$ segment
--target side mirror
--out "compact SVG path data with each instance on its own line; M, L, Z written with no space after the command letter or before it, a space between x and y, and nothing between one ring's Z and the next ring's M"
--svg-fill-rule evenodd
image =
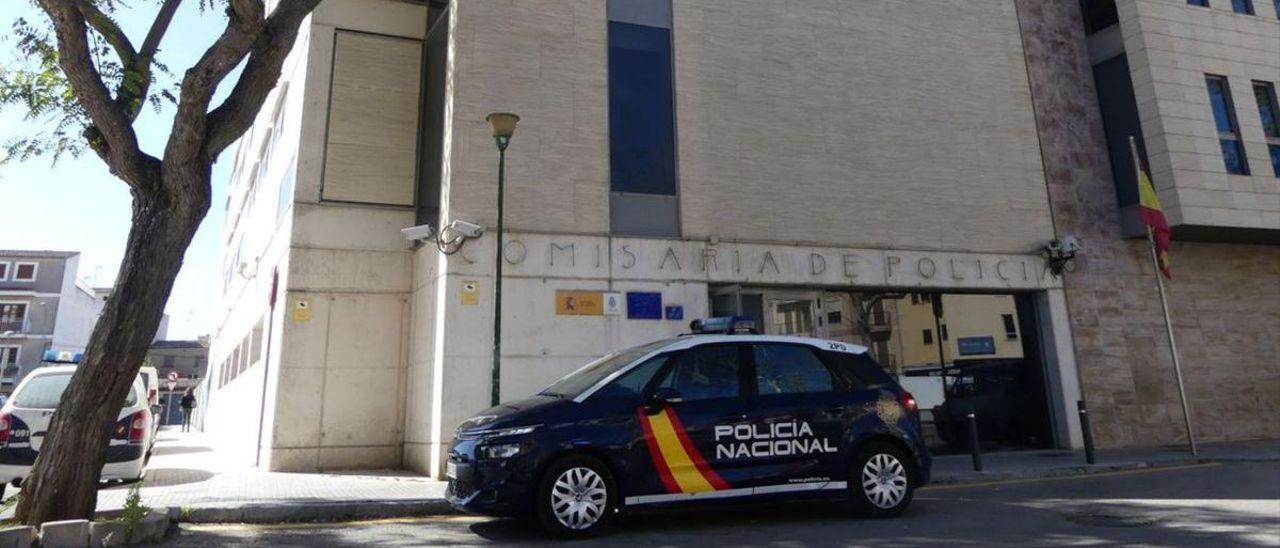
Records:
M669 388L659 388L649 395L645 402L645 411L650 414L657 413L666 406L678 404L683 402L683 398L679 391Z

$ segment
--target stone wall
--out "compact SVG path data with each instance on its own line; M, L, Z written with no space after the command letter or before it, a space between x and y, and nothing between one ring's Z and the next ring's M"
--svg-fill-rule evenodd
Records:
M1065 281L1082 384L1090 405L1095 438L1101 446L1173 444L1185 440L1178 395L1150 258L1144 241L1122 239L1103 131L1077 2L1017 1L1056 232L1081 237L1086 251ZM1170 302L1197 437L1205 441L1280 437L1280 422L1269 417L1280 404L1280 309L1280 247L1239 244L1175 242L1172 250L1174 279L1169 285Z

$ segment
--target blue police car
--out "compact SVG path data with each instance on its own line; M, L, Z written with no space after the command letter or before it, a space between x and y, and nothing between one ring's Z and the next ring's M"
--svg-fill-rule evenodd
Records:
M931 458L920 435L916 401L869 357L864 347L829 340L751 334L750 319L715 318L694 322L694 334L662 340L612 353L571 373L530 398L497 406L467 420L459 427L446 462L447 496L453 505L465 511L498 516L532 516L548 532L561 537L585 537L600 531L623 508L738 499L828 497L846 500L858 516L889 517L901 513L911 502L914 490L929 480Z

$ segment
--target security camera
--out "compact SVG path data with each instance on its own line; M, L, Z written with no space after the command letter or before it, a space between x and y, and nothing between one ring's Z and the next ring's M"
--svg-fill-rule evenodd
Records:
M1069 254L1074 254L1083 251L1083 246L1077 238L1071 235L1067 235L1062 238L1061 245L1064 251Z
M413 241L421 241L430 240L434 233L434 229L428 224L414 226L405 228L400 231L402 235L406 240Z
M484 232L486 227L472 223L460 220L453 220L446 226L445 230L453 233L463 238L479 238Z

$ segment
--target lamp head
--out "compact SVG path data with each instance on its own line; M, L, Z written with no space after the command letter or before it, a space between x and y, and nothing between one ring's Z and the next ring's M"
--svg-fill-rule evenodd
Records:
M516 114L503 112L495 112L486 116L486 120L491 125L492 133L499 150L505 150L513 135L520 118Z

